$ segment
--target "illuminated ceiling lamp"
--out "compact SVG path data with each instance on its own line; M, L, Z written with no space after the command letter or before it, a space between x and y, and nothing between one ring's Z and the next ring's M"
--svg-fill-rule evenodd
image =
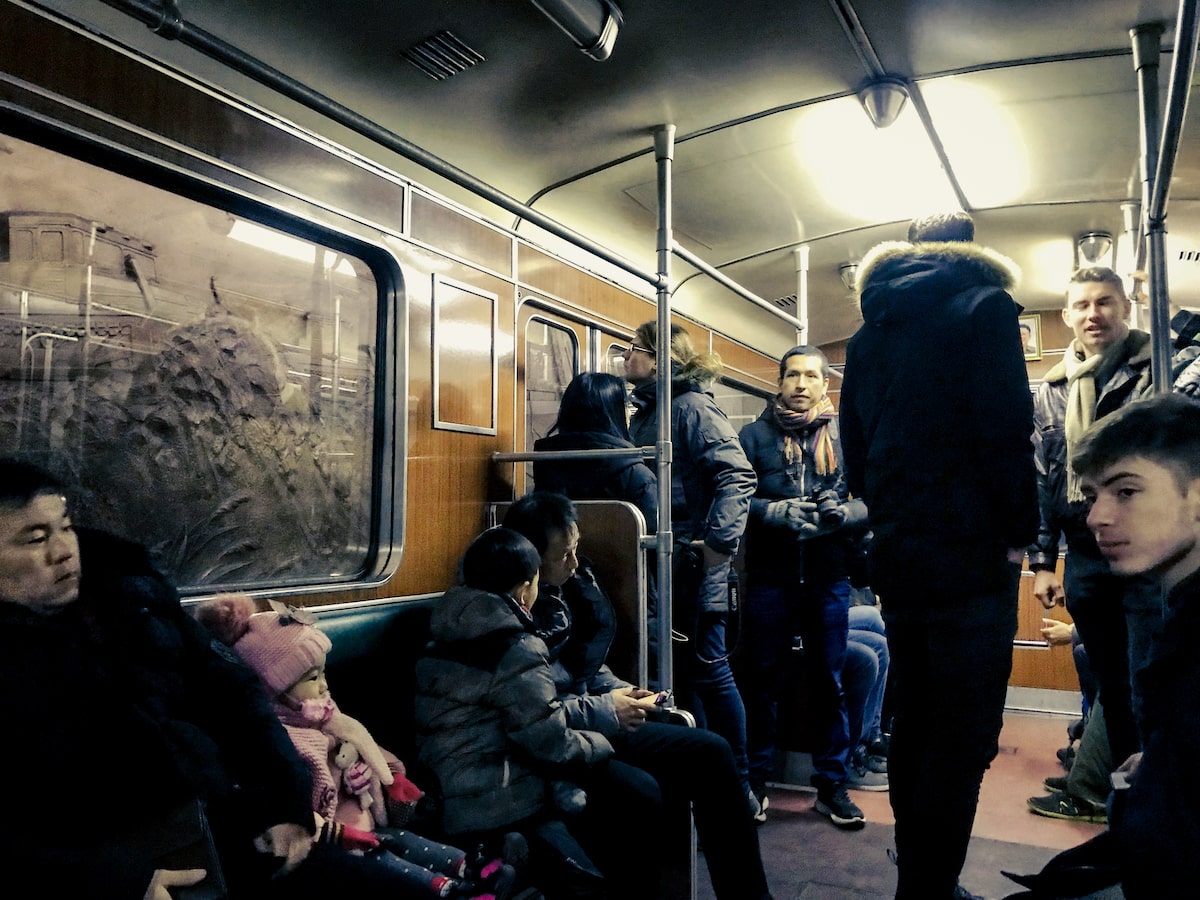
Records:
M897 120L909 97L909 90L904 80L894 76L886 76L869 83L858 91L858 98L870 120L877 129L888 128Z
M614 0L530 0L534 5L571 38L579 49L592 59L602 61L608 59L612 52L623 18L621 11Z
M847 262L840 265L838 270L840 279L847 291L854 291L856 286L857 273L859 267L857 263Z
M1075 240L1079 266L1095 266L1102 265L1111 267L1113 244L1113 239L1111 233L1099 231L1093 231L1081 235Z

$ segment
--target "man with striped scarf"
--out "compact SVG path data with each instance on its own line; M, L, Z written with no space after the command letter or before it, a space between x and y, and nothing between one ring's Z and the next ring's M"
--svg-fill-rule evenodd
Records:
M746 532L747 595L739 682L747 712L747 732L751 785L760 804L759 821L765 820L765 784L772 773L777 725L776 711L794 635L802 636L809 693L816 809L841 828L861 828L866 819L846 793L847 785L882 790L888 786L886 775L855 768L841 678L846 652L850 587L848 572L855 541L865 530L866 511L861 501L850 501L842 471L837 415L828 394L830 370L826 355L814 346L796 346L780 362L779 391L756 421L742 428L739 439L759 479Z

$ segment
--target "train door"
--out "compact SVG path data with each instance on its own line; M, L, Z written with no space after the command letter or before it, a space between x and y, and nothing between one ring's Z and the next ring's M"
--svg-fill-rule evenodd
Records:
M519 450L532 450L536 440L547 435L556 420L560 400L565 389L575 374L581 371L587 346L587 329L585 325L562 316L535 302L524 302L518 310L517 345L518 373L517 434L524 436L517 439ZM533 488L532 463L517 464L513 476L514 495L520 496Z

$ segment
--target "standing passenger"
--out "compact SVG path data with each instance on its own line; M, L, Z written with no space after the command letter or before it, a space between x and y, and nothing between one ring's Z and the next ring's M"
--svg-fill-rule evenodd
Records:
M1151 386L1151 335L1126 325L1131 306L1120 277L1109 268L1094 267L1076 270L1068 284L1062 318L1075 335L1061 362L1047 372L1034 401L1034 435L1039 487L1040 525L1036 543L1029 548L1029 568L1035 572L1034 593L1047 609L1065 602L1085 647L1103 707L1112 759L1119 763L1139 748L1129 662L1144 658L1157 609L1156 592L1146 577L1123 577L1113 573L1086 524L1087 509L1077 476L1067 468L1068 458L1087 427L1144 395ZM1075 794L1057 790L1046 797L1029 799L1032 811L1058 818L1091 819L1098 811ZM1063 578L1056 571L1060 539L1066 542Z
M757 420L743 427L738 437L759 481L749 515L745 563L749 585L745 610L744 665L740 671L742 695L746 702L750 782L761 809L758 818L764 821L767 802L765 785L774 768L778 700L794 635L802 636L814 735L812 784L817 788L816 810L842 828L862 828L866 818L846 793L850 764L849 720L841 676L847 650L849 596L848 561L853 549L851 531L865 528L866 510L861 501L849 499L843 475L836 412L828 395L829 369L825 353L813 346L797 346L788 351L779 364L778 392ZM864 771L854 773L853 783L886 786L885 777Z
M619 377L606 373L584 372L575 376L564 391L556 422L548 436L535 442L534 449L538 451L634 448L627 424L625 385ZM657 479L654 471L637 456L582 459L535 460L533 466L537 490L561 493L574 500L616 499L633 503L642 512L648 532L657 530Z
M1011 261L973 242L974 222L963 212L913 221L906 242L885 242L871 251L860 266L863 325L848 343L840 412L849 488L871 509L871 584L882 600L894 676L894 727L888 762L898 865L897 899L945 900L971 896L956 883L967 852L982 776L997 752L1016 625L1017 587L1023 550L1036 532L1036 482L1031 441L1032 405L1026 369L1018 341L1017 306L1008 292L1016 273Z
M726 629L729 610L728 584L731 562L744 530L756 480L731 424L706 389L722 370L719 356L697 353L687 332L677 324L670 327L671 387L671 439L673 444L671 525L675 541L676 574L688 563L698 587L688 589L681 578L674 579L673 625L688 637L675 667L675 685L681 706L695 710L699 722L727 739L734 752L746 796L756 812L759 806L750 789L747 763L745 710L734 680L726 644ZM635 342L625 353L625 378L635 386L631 397L636 408L630 423L630 435L638 445L655 445L658 439L657 322L650 321L638 327ZM651 624L651 637L657 633L655 619Z

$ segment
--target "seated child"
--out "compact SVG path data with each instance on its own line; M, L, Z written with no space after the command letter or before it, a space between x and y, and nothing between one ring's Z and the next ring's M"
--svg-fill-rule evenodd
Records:
M1090 506L1087 522L1112 570L1121 576L1150 575L1163 592L1162 616L1145 665L1133 673L1142 701L1139 718L1143 751L1121 765L1114 774L1109 819L1125 896L1130 899L1189 896L1194 879L1193 854L1200 841L1200 782L1196 778L1195 753L1200 744L1200 580L1200 406L1180 395L1164 395L1130 404L1087 430L1071 460Z
M347 878L361 877L362 885L380 888L389 897L506 896L516 876L511 867L496 859L473 873L464 851L426 839L398 827L406 823L408 814L423 792L407 779L402 761L377 745L363 724L341 712L329 694L323 671L331 640L312 624L311 614L271 600L272 611L256 613L254 601L249 596L227 594L200 604L195 616L257 674L279 718L310 771L313 786L312 803L318 826L317 841L327 841L357 851L363 870Z

